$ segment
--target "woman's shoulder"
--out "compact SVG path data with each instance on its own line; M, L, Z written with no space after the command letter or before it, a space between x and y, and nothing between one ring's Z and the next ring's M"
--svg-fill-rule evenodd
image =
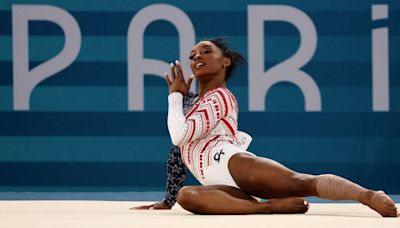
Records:
M227 96L229 99L236 100L236 98L232 92L226 87L220 87L216 88L225 96Z
M232 92L227 88L225 87L217 87L217 88L210 90L208 94L210 95L213 94L218 93L222 94L221 93L225 95L233 96Z
M210 100L217 99L223 101L223 103L237 103L236 97L233 94L228 88L224 87L218 87L212 90L211 90L204 96L205 100Z

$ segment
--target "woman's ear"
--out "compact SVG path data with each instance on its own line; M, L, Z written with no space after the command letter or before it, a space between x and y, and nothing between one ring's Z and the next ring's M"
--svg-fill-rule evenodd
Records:
M223 66L224 68L228 68L231 64L231 59L227 57L224 57Z

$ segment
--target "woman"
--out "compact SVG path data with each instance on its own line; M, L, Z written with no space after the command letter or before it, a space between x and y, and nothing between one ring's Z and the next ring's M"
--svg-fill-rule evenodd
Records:
M182 159L187 167L203 186L188 186L180 189L178 195L178 203L185 209L197 214L245 214L268 213L305 213L308 208L308 203L303 199L297 197L314 196L334 200L354 200L368 206L383 216L394 217L398 216L395 204L384 192L369 190L338 176L329 174L317 176L295 172L272 160L256 156L236 146L236 138L238 109L236 99L226 87L226 82L235 66L243 60L240 54L229 50L222 39L213 39L200 42L193 49L190 56L193 75L185 82L180 62L176 60L176 67L171 63L171 79L166 72L166 79L169 90L168 103L168 128L173 144L180 147ZM185 117L182 107L183 96L187 94L191 83L194 77L198 80L198 100ZM258 202L254 197L273 199L266 202Z

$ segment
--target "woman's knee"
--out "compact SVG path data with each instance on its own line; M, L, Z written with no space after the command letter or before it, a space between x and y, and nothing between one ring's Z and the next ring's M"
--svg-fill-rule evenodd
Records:
M299 173L295 173L290 180L290 190L297 196L314 196L316 193L316 179L314 175L305 174Z
M198 199L199 193L199 189L194 186L185 186L180 189L178 193L177 200L180 206L187 210L195 210L196 208L196 203Z

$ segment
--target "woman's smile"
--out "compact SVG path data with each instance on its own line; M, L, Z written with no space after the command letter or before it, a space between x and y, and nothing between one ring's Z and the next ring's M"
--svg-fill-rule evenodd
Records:
M205 64L203 62L199 62L195 64L195 69L198 69L204 66Z

